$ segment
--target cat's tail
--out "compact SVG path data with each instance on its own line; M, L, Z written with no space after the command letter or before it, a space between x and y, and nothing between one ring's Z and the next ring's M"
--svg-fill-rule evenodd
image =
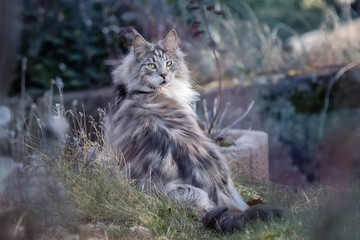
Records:
M229 209L225 207L221 207L208 211L202 218L205 227L221 232L232 232L235 230L240 230L245 228L249 224L255 221L259 220L264 221L277 218L281 218L285 213L286 209L277 206L263 205L256 205L244 211L237 209Z

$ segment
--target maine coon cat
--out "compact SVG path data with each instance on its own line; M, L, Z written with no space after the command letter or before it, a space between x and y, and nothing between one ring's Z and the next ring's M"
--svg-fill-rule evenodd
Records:
M134 37L131 51L113 73L114 84L117 90L116 103L107 116L105 124L106 142L108 147L124 160L121 167L133 179L140 190L160 191L189 207L203 223L207 227L227 232L243 228L248 223L257 219L264 220L281 215L282 208L261 205L250 208L234 188L225 159L219 152L216 145L207 136L198 125L197 118L192 106L198 97L198 93L192 89L188 69L184 60L184 53L179 49L176 31L172 29L164 39L155 44L149 43L138 34Z

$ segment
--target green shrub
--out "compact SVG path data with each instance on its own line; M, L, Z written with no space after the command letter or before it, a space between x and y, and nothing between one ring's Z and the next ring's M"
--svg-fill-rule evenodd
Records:
M27 88L29 92L34 93L48 89L50 85L50 80L56 76L61 77L64 81L65 89L74 89L96 87L105 85L110 82L109 71L104 63L108 55L106 48L105 40L100 27L102 23L103 19L102 11L103 5L94 0L86 1L51 0L45 1L30 0L24 2L23 17L23 26L21 46L19 60L22 56L27 58ZM13 89L13 93L18 91L20 87L20 70L18 70L15 81L15 85ZM89 19L93 19L99 22L94 23Z

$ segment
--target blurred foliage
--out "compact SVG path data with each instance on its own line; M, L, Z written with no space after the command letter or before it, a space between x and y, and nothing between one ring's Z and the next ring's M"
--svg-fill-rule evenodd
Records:
M286 24L288 27L301 34L302 33L312 30L320 25L322 18L322 7L326 6L324 0L252 0L243 0L242 4L248 5L249 8L252 9L255 15L260 22L265 23L272 29L279 24ZM279 31L278 35L283 39L290 37L293 33L286 31ZM232 5L237 1L231 0L226 0L228 4ZM248 12L244 13L246 14L241 13L246 19Z
M174 5L187 5L170 1L154 1L145 2L138 0L130 2L123 0L50 0L46 1L40 0L25 0L22 17L23 25L20 53L18 57L18 66L12 90L12 95L20 92L21 72L21 61L22 57L27 57L26 90L32 94L40 94L49 88L51 80L57 76L63 78L65 90L71 90L97 87L108 85L111 81L110 73L112 66L119 62L105 62L109 60L119 59L126 52L132 32L130 26L134 27L146 37L158 37L155 33L162 34L176 22L173 16Z
M32 0L24 1L22 42L19 59L24 56L28 59L27 64L26 86L28 91L32 93L37 93L49 88L51 79L57 76L61 77L64 81L65 85L65 89L77 89L102 86L110 82L109 71L104 62L108 55L105 42L105 38L100 27L92 23L91 18L100 24L104 21L103 12L105 2L101 2L93 0L88 1L50 0L46 1ZM20 66L16 76L15 84L13 91L17 92L20 87Z
M245 68L251 72L255 71L257 66L263 69L259 61L266 62L262 60L265 53L270 45L297 34L315 29L321 24L322 18L321 4L326 0L246 0L242 1L230 0L193 0L181 1L167 0L147 1L135 0L131 2L124 0L25 0L23 11L23 27L20 53L18 57L18 64L12 94L18 93L20 89L21 67L21 58L27 57L26 87L27 91L33 94L40 94L49 88L51 80L57 76L63 78L65 90L92 88L107 85L111 82L110 71L119 62L114 60L120 59L128 49L132 34L130 26L135 28L147 39L160 39L172 28L176 28L183 41L191 44L184 44L184 48L190 52L195 48L201 49L208 47L208 39L202 38L201 48L194 41L200 34L208 32L203 22L202 11L198 11L200 6L207 8L208 22L211 31L215 30L221 22L225 27L221 26L218 35L213 33L214 40L218 46L224 44L224 49L218 48L221 53L231 48L231 52L238 48L242 60L234 67ZM236 39L235 47L229 47L228 42ZM249 39L245 39L240 32L248 32ZM196 67L201 69L201 64L206 61L203 56L201 61ZM232 28L235 32L232 39L228 39ZM229 70L226 74L238 74L238 70L234 71ZM207 64L205 73L210 71ZM271 59L277 66L281 64ZM274 33L278 39L273 40ZM233 27L231 22L237 22ZM260 50L262 54L255 54Z

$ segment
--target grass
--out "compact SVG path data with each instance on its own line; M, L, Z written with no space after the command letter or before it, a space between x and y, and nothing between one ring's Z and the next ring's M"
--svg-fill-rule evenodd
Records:
M154 239L165 236L169 239L207 239L211 238L232 239L305 239L307 235L311 233L311 226L306 224L314 218L313 212L320 204L323 193L320 186L310 187L297 191L284 186L268 185L257 185L247 182L237 186L242 196L248 201L259 198L268 203L278 204L289 208L289 214L283 219L265 223L259 222L249 226L246 230L230 235L217 234L203 228L201 223L186 209L164 196L157 196L153 194L141 192L136 189L131 181L127 181L119 175L110 174L107 170L93 169L81 174L76 174L70 169L59 169L59 174L70 194L70 199L78 211L83 223L90 222L94 224L99 223L103 224L102 230L109 239L128 238L136 238L140 239L150 237ZM151 231L148 233L137 234L129 230L134 226L143 226Z
M319 220L319 208L325 205L329 197L323 186L311 186L301 189L293 189L283 186L271 185L261 185L248 182L244 182L236 186L247 201L259 197L267 203L276 203L289 209L288 215L283 219L264 223L258 222L243 230L230 235L218 234L203 228L200 222L195 219L190 212L164 196L155 196L151 194L137 191L131 182L108 175L108 172L98 172L94 174L75 175L70 171L65 171L65 181L71 193L71 199L81 212L84 217L94 223L103 223L102 231L106 232L107 239L127 238L132 239L157 239L166 237L168 239L309 239L314 235L316 224ZM143 226L151 231L148 233L135 233L129 230L133 226ZM110 226L118 226L117 229Z
M69 200L75 208L79 217L77 221L79 228L89 232L89 226L101 233L104 238L111 239L194 239L307 239L313 230L309 223L314 221L316 209L320 206L325 197L324 189L320 186L311 186L301 189L294 189L289 187L272 184L257 184L250 182L239 176L233 176L237 188L246 201L250 201L254 199L260 199L266 203L280 205L289 209L288 215L283 219L266 222L258 222L243 230L230 235L216 233L203 228L202 224L186 209L165 196L138 191L131 180L125 179L112 160L108 161L113 165L105 167L95 163L83 169L77 174L72 164L63 164L73 157L64 155L57 168L57 175L64 184L69 194ZM140 226L148 229L142 232L131 230ZM84 236L89 236L85 233L80 233Z
M346 191L360 191L358 186L340 189L335 186L318 185L314 184L301 188L294 188L287 186L272 184L261 184L248 181L241 175L233 175L235 186L247 202L258 198L268 204L274 204L286 207L289 211L285 218L267 222L257 222L240 231L230 234L216 233L203 228L202 224L186 209L165 196L138 191L132 181L124 178L121 172L116 166L116 160L111 158L104 166L95 162L77 173L72 164L59 164L57 173L69 192L69 199L78 211L79 218L77 224L89 226L98 230L105 239L214 239L317 239L314 235L328 230L320 223L334 220L330 215L324 214L324 210L328 211L326 207L335 195L346 199ZM339 212L335 215L345 217L344 223L355 218L342 213L342 207L339 207ZM67 162L74 157L63 155L62 163ZM137 227L144 227L146 231L133 231ZM356 226L348 230L356 233ZM81 155L75 150L71 152L77 156ZM85 228L88 233L90 228Z
M91 171L91 174L80 175L75 175L70 170L62 171L65 183L70 191L70 199L78 209L82 219L94 223L104 223L103 231L106 232L110 239L116 239L120 236L123 238L133 238L135 233L130 231L130 227L141 226L151 230L151 236L154 237L166 236L170 238L199 238L201 231L201 224L198 223L185 208L176 204L167 198L156 196L150 193L141 192L136 190L132 183L121 178L110 175L106 172L100 171ZM114 228L109 231L109 226L118 226ZM143 234L137 234L140 240ZM148 234L142 237L148 237Z

